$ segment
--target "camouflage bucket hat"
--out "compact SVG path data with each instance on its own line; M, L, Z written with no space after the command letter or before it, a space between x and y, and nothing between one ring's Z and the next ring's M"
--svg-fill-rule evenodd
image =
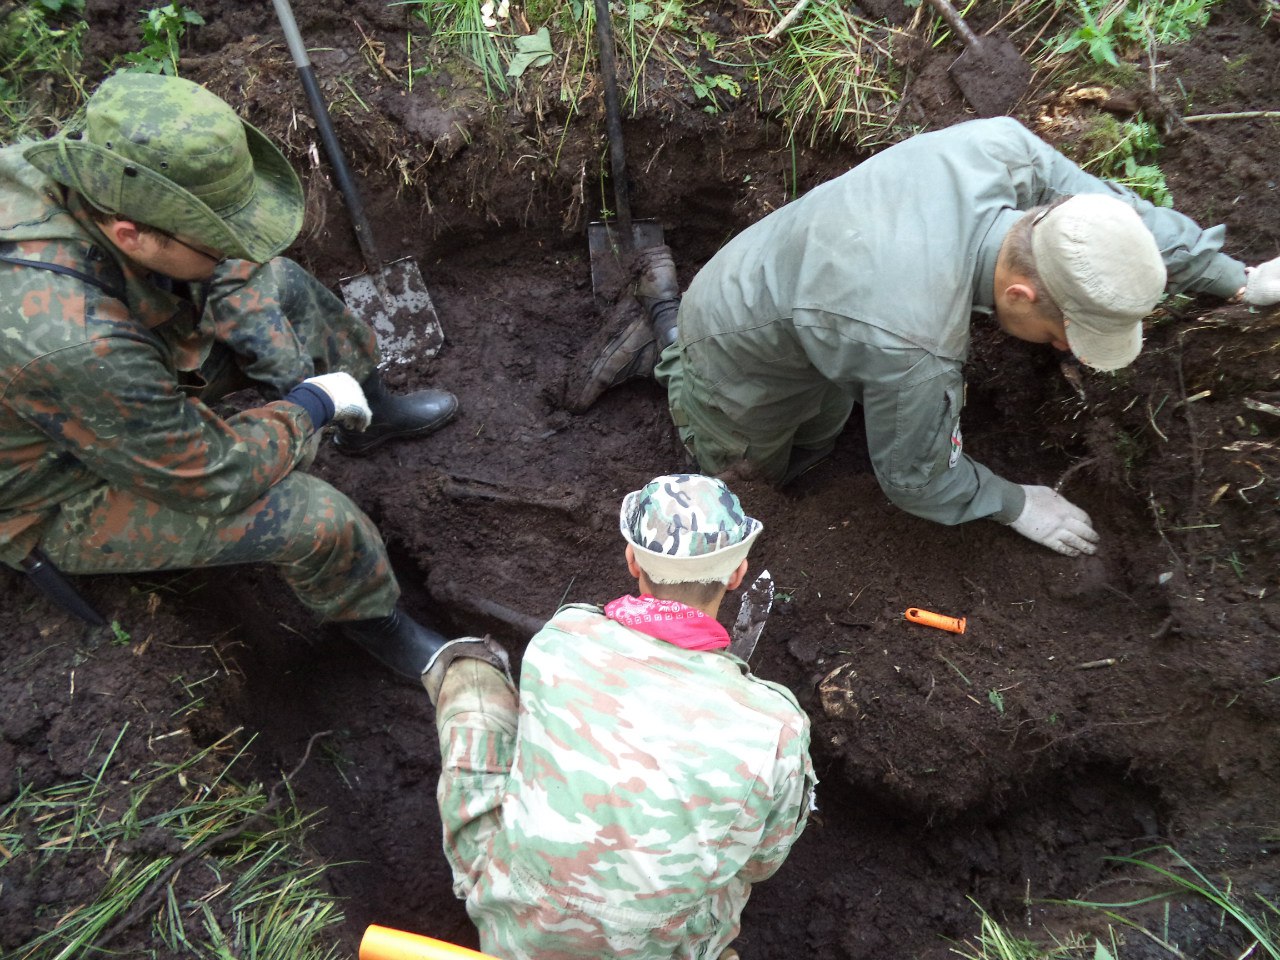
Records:
M637 562L653 583L727 582L749 551L764 525L744 513L737 497L719 479L693 474L659 476L623 499L620 514L620 532L634 550Z
M263 262L283 251L296 237L302 226L304 206L300 180L284 156L261 132L240 119L230 105L199 85L176 77L126 72L115 74L103 82L87 103L85 132L81 138L57 137L24 150L25 159L60 183L75 190L96 208L200 243L235 258Z

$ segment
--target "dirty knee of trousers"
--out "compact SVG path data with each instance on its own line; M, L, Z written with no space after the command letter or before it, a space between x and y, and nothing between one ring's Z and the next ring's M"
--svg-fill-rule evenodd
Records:
M437 728L441 729L453 719L465 715L478 715L514 732L518 713L518 698L515 687L508 673L486 660L460 656L436 674L437 683L432 684L424 673L423 682L436 707Z
M443 746L448 728L455 724L470 728L479 727L490 731L501 732L514 737L517 729L519 709L517 692L511 681L495 668L481 661L468 659L455 662L446 673L438 695L436 707L436 730Z

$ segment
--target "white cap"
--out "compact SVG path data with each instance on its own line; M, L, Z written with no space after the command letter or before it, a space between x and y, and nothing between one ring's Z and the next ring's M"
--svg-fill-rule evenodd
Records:
M1142 349L1142 321L1164 294L1167 272L1155 239L1134 209L1118 198L1100 194L1081 194L1070 198L1040 215L1033 223L1031 238L1036 267L1048 295L1064 314L1068 346L1082 363L1101 371L1117 370L1131 363Z

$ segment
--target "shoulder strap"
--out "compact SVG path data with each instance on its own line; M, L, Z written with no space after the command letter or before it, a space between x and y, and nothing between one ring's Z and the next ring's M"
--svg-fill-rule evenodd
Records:
M0 255L0 262L13 265L45 270L78 279L101 290L113 298L121 300L125 299L123 292L117 288L98 278L81 271L63 265Z

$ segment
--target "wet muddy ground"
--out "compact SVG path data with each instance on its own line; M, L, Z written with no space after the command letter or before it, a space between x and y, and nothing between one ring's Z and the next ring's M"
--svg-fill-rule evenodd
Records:
M1056 485L1092 515L1104 542L1096 558L1062 559L992 522L947 529L897 512L878 491L858 425L851 424L831 458L783 492L743 482L735 490L766 528L751 561L772 571L782 593L753 662L759 674L789 684L813 719L820 811L781 872L752 896L739 945L743 957L940 958L977 928L976 902L1026 937L1099 927L1101 919L1045 900L1130 900L1149 887L1107 857L1168 843L1233 890L1275 898L1280 687L1280 517L1279 314L1197 302L1176 304L1153 320L1143 356L1119 376L1085 376L1078 393L1051 352L975 327L965 427L969 450L999 473L1022 482ZM584 345L611 315L593 300L584 225L599 209L592 179L602 156L603 124L578 117L556 153L564 112L530 84L505 111L485 111L462 81L444 76L410 94L360 65L361 29L397 50L406 14L371 2L334 7L302 2L296 12L323 81L354 77L371 112L336 116L384 248L420 260L448 339L437 358L392 370L397 386L442 385L460 396L462 415L439 435L350 461L326 449L313 469L355 498L385 533L412 611L448 634L492 632L518 656L529 630L566 600L604 602L629 588L615 516L621 495L684 464L659 389L644 381L615 390L582 416L559 405ZM312 735L327 730L326 747L293 781L298 804L320 814L309 842L344 904L348 949L371 921L475 946L475 935L450 889L433 798L438 762L428 702L307 617L268 569L86 579L85 594L132 635L126 646L81 626L31 592L19 575L0 570L3 647L0 802L101 765L104 736L130 724L118 758L120 771L217 742L248 743L254 776L269 784L296 765ZM858 162L851 148L789 150L777 125L745 104L715 118L661 95L627 129L635 213L660 219L686 282L725 239L788 198ZM312 216L293 254L331 284L362 266L338 195L311 160L306 106L268 7L222 3L193 41L184 72L245 106L245 117L283 140L307 181ZM1252 263L1280 254L1280 128L1274 120L1228 120L1171 127L1161 162L1181 211L1229 227L1227 251ZM1165 53L1158 89L1180 114L1272 109L1280 82L1280 37L1247 2L1223 2L1200 39ZM94 881L88 876L3 877L0 947L16 947ZM1188 956L1238 956L1248 941L1208 911L1189 903L1173 912L1166 935ZM906 114L922 125L942 126L966 116L944 73L954 50L925 54ZM89 0L97 56L132 43L130 5ZM903 620L912 605L968 618L964 635L937 632ZM1055 91L1042 90L1018 111L1033 128L1050 111ZM1149 939L1130 931L1123 957L1165 956Z

